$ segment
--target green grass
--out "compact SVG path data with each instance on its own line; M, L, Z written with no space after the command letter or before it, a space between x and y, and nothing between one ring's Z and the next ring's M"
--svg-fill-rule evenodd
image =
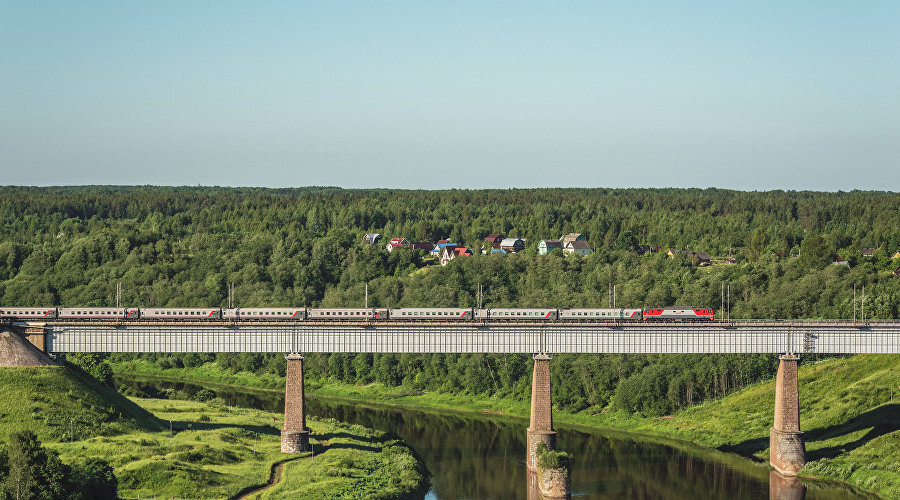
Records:
M846 481L887 497L900 499L900 357L888 355L858 355L853 357L832 359L800 366L801 421L809 462L802 474ZM697 405L663 418L649 418L620 411L593 408L578 413L554 412L554 421L558 424L622 430L689 442L733 452L767 462L769 429L773 423L774 400L774 380L753 384L727 397ZM312 394L404 406L495 413L527 418L530 410L528 402L480 395L422 393L403 387L387 388L380 384L357 386L330 382L310 381L307 385L308 392ZM208 365L202 370L169 370L167 375L193 379L196 374L221 380L227 376ZM272 388L272 378L254 380L253 374L237 374L236 378L245 382L243 386ZM896 402L891 401L891 385ZM283 390L283 380L276 390Z
M333 421L307 420L317 452L315 459L311 453L288 455L280 453L280 430L273 425L273 416L279 425L283 415L257 410L225 407L220 401L206 402L128 398L98 384L82 373L66 368L0 368L0 430L4 437L14 430L31 429L40 436L45 446L58 452L65 463L95 457L110 461L119 480L119 494L124 498L155 496L197 498L229 498L252 487L267 484L273 465L286 459L296 459L282 474L283 485L267 491L267 495L298 484L316 494L305 498L397 498L419 488L425 481L422 465L405 445L384 433ZM347 464L352 473L335 478L328 473L330 462Z
M0 439L4 440L12 431L30 429L45 443L96 436L109 436L141 430L152 431L161 429L161 424L154 416L117 392L99 384L91 377L77 369L66 367L23 367L19 368L0 368Z

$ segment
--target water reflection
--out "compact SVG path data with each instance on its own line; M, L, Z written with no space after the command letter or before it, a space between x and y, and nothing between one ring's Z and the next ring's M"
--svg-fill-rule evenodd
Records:
M617 433L605 434L563 428L557 430L557 448L571 454L570 472L573 498L598 499L620 499L725 498L732 500L767 498L806 499L866 498L851 488L818 482L808 482L807 486L795 479L770 477L769 469L723 453L692 449L688 451ZM525 429L528 421L492 415L404 410L312 397L307 397L307 412L321 418L332 418L392 432L408 442L424 461L432 474L432 487L425 497L429 500L539 498L531 488L532 483L525 466ZM211 389L231 405L283 412L283 394L276 392L248 392L147 379L118 379L118 383L150 393L169 388L188 397L202 388Z
M804 500L806 493L806 487L801 480L795 477L788 477L783 475L776 471L772 470L769 476L769 500Z

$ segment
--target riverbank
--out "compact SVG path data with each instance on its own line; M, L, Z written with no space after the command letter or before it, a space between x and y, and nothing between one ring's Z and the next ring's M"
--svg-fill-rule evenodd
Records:
M280 431L275 425L283 415L259 410L226 407L220 399L205 402L140 398L126 398L103 386L84 374L64 367L0 369L0 432L30 428L38 434L46 447L57 452L65 463L99 457L112 465L119 483L119 495L123 498L144 498L153 496L199 498L231 498L269 482L274 465L292 458L277 485L249 498L272 498L283 493L295 498L312 498L357 496L386 499L407 497L427 484L423 466L405 444L385 433L328 419L308 418L314 452L286 455L280 452Z
M900 377L900 358L883 355L862 355L841 359L832 359L802 366L800 371L801 425L804 430L809 462L802 474L848 482L890 498L900 498L900 405L892 402L891 386L896 387ZM768 460L768 430L771 425L774 402L774 380L753 385L719 400L705 403L663 418L649 418L618 411L592 409L578 413L554 412L555 423L559 424L623 430L684 441L732 452L761 461ZM529 402L502 398L492 398L473 395L422 393L403 387L389 388L376 384L357 386L318 381L307 381L307 391L312 394L411 407L494 413L527 418L529 413ZM245 373L233 375L210 363L199 368L161 370L150 362L114 363L114 370L120 372L172 377L282 391L283 381L274 376L260 377Z

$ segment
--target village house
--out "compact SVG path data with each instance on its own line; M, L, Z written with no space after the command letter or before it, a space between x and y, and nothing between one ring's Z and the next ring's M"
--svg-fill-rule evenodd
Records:
M559 240L562 244L563 248L571 241L586 241L585 236L581 233L569 233Z
M431 251L433 247L433 244L429 242L414 242L410 244L410 248L414 250L420 250Z
M499 249L501 243L504 238L502 234L498 233L493 233L485 237L484 240L483 249L482 253L487 253L488 250L493 249Z
M838 254L834 254L833 256L833 260L832 265L844 265L849 267L849 263L848 261L841 258Z
M381 241L382 236L380 233L368 233L364 235L364 241L370 245L375 245L380 239Z
M437 241L430 252L431 255L439 258L442 250L447 246L451 246L455 247L459 245L451 242L449 240L443 239Z
M439 259L442 266L446 266L451 261L460 256L469 256L473 254L472 250L469 248L446 245L441 251Z
M876 248L865 248L861 249L861 256L869 258L873 257L876 250Z
M563 250L565 253L572 254L576 254L580 256L585 256L591 254L593 251L586 241L582 240L573 240L568 242L565 246Z
M525 246L525 240L520 238L506 238L501 241L500 248L510 253L515 253L524 250Z
M694 263L696 258L696 265L701 266L710 265L711 259L707 252L694 252L689 249L668 249L667 254L671 259L682 254L686 255L689 260Z
M556 249L562 250L562 242L555 240L541 240L538 245L538 251L539 255L545 255Z
M896 269L897 270L892 271L892 275L895 277L900 277L900 268Z
M897 250L891 257L891 259L896 259L900 258L900 250Z
M396 248L410 248L410 242L405 238L393 238L387 243L386 248L388 252L392 252Z

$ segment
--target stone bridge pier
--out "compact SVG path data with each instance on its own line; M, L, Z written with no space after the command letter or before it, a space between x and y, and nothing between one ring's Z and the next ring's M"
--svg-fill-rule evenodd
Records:
M295 353L284 356L287 361L286 379L284 424L281 433L281 453L297 453L309 450L309 430L306 426L305 413L303 366L303 355Z
M774 420L774 424L770 431L770 465L777 471L785 476L796 476L806 463L805 452L805 447L799 423L798 356L791 354L780 355L776 382Z
M550 362L552 355L544 354L533 354L534 363L531 400L530 426L527 430L527 448L526 453L527 469L533 472L537 470L537 447L540 442L544 442L548 450L556 450L556 433L553 429L551 395Z

